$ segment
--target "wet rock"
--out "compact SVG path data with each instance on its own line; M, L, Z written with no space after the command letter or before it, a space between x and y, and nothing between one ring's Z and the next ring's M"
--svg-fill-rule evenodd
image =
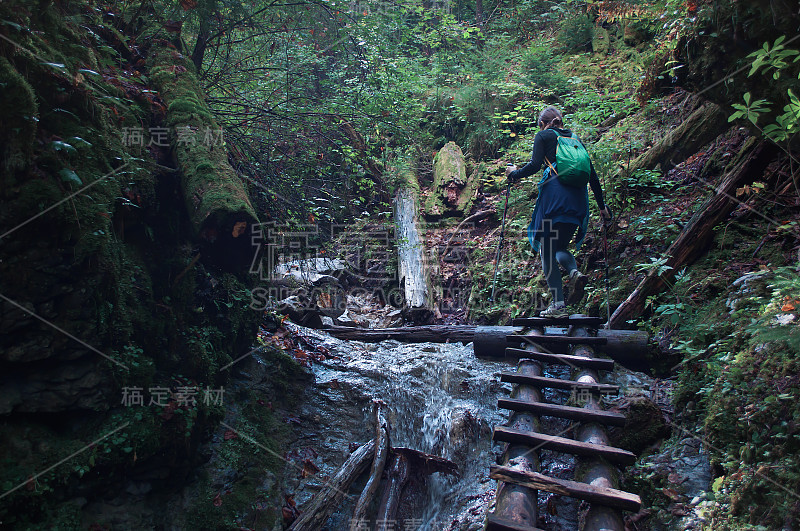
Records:
M97 371L97 362L88 360L80 360L47 367L28 373L26 377L5 378L0 384L3 391L0 395L0 414L15 412L54 412L77 409L104 410L109 408L108 394L110 390L109 382L101 371Z
M347 309L340 316L333 319L334 324L338 326L362 327L366 324L362 319L359 323L354 317L350 315L349 311Z
M626 416L626 427L612 428L608 430L612 446L616 446L639 454L655 443L669 435L670 431L659 406L649 398L638 396L618 402L615 408Z
M766 294L766 289L765 282L770 276L770 271L759 271L745 274L734 281L731 286L731 292L728 297L725 304L731 314L738 309L750 298L758 295L762 295Z

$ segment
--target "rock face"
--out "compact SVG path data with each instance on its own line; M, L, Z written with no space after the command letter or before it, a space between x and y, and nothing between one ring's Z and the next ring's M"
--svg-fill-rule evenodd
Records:
M473 201L480 180L476 171L467 179L466 166L461 148L452 141L439 150L434 160L434 179L432 187L425 202L425 216L434 220L446 216L463 216L468 213Z
M149 406L151 388L221 388L228 376L225 366L251 348L262 313L251 309L248 293L255 279L245 271L253 259L248 226L257 221L246 192L227 161L224 143L204 143L204 130L217 130L190 62L162 35L134 47L83 3L45 4L31 10L0 4L0 19L26 30L16 36L38 55L18 54L13 46L0 46L0 81L4 123L12 126L0 132L0 445L10 462L0 470L0 484L13 486L106 434L115 434L37 480L36 489L18 488L0 503L0 521L9 522L12 514L16 527L71 528L41 508L78 495L90 499L116 491L119 477L141 470L143 463L167 471L188 467L198 444L212 424L210 407L202 407L177 411L176 403ZM124 388L139 388L144 404L121 404ZM35 445L10 447L7 440L51 441L45 453ZM102 64L116 64L112 77ZM203 197L195 206L190 199L199 192ZM59 58L44 64L37 56ZM158 96L150 82L160 85Z

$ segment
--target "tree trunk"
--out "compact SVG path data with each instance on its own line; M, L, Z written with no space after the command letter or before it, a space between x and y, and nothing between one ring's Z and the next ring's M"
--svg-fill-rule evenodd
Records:
M496 492L495 512L487 515L486 530L503 529L507 523L522 527L526 526L535 527L538 520L537 495L536 490L513 483L498 481ZM500 459L501 465L524 472L538 472L540 466L538 452L534 451L524 444L508 443ZM539 417L529 412L514 411L510 417L506 427L526 433L534 433L541 432ZM543 396L540 389L526 385L517 385L512 392L512 398L528 402L543 402ZM517 373L529 376L541 376L542 368L540 363L529 359L523 359L518 364ZM531 331L535 335L542 335L541 329Z
M207 19L202 19L200 25L200 29L191 56L191 60L195 67L196 71L199 76L201 69L204 56L210 34L210 29Z
M408 459L400 453L393 455L389 468L388 481L384 489L378 512L377 519L384 522L396 521L398 508L399 507L403 489L409 478L409 466Z
M738 161L731 164L722 182L716 189L717 193L704 203L665 253L667 259L664 265L673 268L658 276L654 270L644 278L635 290L616 310L610 319L610 328L619 328L627 325L627 321L639 318L645 306L647 297L661 292L681 268L689 265L706 252L713 237L713 228L726 218L742 202L736 198L736 190L762 176L765 169L778 152L778 148L770 142L750 140L741 150Z
M608 460L596 455L576 456L575 480L584 483L589 486L607 489L618 489L619 477L619 472ZM601 503L592 503L583 517L582 531L618 530L622 531L625 527L620 511L612 506L605 505ZM576 432L576 440L580 442L605 445L609 445L609 440L605 430L598 422L581 423ZM584 368L580 370L573 370L573 379L583 385L600 382L596 370ZM590 393L582 407L590 411L600 411L604 409L596 396ZM594 357L594 352L592 348L586 345L580 345L571 350L571 354L589 357ZM588 337L589 333L586 328L576 327L570 332L579 337ZM641 500L636 496L632 496L630 501L637 501L641 506Z
M418 193L419 189L416 178L411 170L406 170L400 176L402 183L395 198L395 220L397 227L398 269L398 276L399 286L404 295L404 312L416 322L424 322L430 317L433 305L428 270L426 262L424 241L418 226Z

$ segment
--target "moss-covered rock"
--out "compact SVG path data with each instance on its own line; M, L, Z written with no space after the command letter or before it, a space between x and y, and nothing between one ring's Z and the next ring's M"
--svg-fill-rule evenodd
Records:
M449 142L438 151L434 159L434 178L432 186L425 202L425 216L434 219L447 216L462 216L469 212L477 189L480 184L480 176L479 171L474 171L467 179L466 166L463 153L458 145L453 142Z

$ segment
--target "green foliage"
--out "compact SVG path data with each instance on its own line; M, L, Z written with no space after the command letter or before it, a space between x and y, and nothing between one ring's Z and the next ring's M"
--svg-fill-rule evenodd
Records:
M783 36L776 39L772 47L768 43L764 43L762 48L746 56L753 59L748 76L749 78L763 69L764 73L772 71L772 76L774 80L778 80L781 76L781 72L790 65L789 59L794 58L791 62L794 63L800 61L800 51L792 49L787 49L783 43L787 37Z
M775 40L771 47L768 42L763 44L762 48L748 55L748 59L752 59L748 76L772 73L772 79L777 82L783 73L789 72L794 76L791 70L793 64L800 61L800 51L793 49L786 48L784 44L785 36L781 36ZM776 142L790 144L800 129L800 100L790 87L786 91L786 104L783 109L783 114L775 115L774 122L759 128L764 136ZM743 94L744 104L737 103L731 104L736 111L729 118L729 122L743 118L751 122L754 126L759 127L757 121L762 114L769 113L772 103L764 99L753 100L750 91ZM797 77L800 79L800 70Z
M545 94L561 94L567 90L567 81L558 69L559 63L559 58L549 42L539 44L531 44L522 51L519 58L521 68L527 82L533 85L539 85Z
M572 53L586 50L591 45L593 34L594 25L587 15L582 13L575 13L564 18L560 24L556 38L558 42L566 52Z

